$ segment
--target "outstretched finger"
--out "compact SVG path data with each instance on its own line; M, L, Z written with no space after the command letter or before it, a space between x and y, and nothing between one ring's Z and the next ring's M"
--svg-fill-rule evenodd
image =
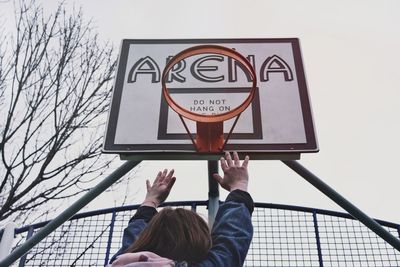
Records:
M176 177L172 177L167 186L168 190L169 191L170 191L174 184L176 180Z
M166 177L167 175L168 170L167 169L163 169L165 170L163 171L158 182L162 183Z
M225 172L228 168L226 161L224 157L221 157L220 160L221 169Z
M229 152L226 152L225 156L227 163L228 167L232 167L233 166L233 162L231 156Z
M247 168L249 160L249 156L247 154L242 164L243 167Z
M147 191L149 191L151 187L150 181L147 179L146 182Z
M168 183L171 179L174 173L174 169L171 169L167 176L166 175L166 180Z
M163 172L159 171L153 183L154 185L156 183L161 179L162 173Z
M235 150L233 153L234 164L237 166L240 166L240 162L238 154Z

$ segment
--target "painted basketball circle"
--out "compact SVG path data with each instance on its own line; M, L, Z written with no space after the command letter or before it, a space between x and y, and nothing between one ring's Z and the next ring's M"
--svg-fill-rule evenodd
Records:
M208 123L225 121L237 116L245 110L251 103L256 93L257 87L257 80L256 73L253 67L246 58L235 50L223 46L215 45L199 45L184 50L177 54L169 60L164 69L162 75L162 79L161 79L163 95L169 106L177 113L186 118L194 121ZM178 104L171 96L167 87L166 83L168 72L172 69L174 65L183 60L190 57L203 54L217 54L229 57L241 63L250 76L252 81L252 86L248 96L239 106L227 112L209 115L207 114L198 114L187 109Z

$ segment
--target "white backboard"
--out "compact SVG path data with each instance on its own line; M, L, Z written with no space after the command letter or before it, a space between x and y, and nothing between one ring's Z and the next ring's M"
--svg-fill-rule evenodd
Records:
M258 90L253 102L241 115L225 150L256 153L294 153L317 152L318 148L298 38L286 39L207 39L151 40L123 40L122 42L104 146L104 152L126 154L195 153L195 149L179 117L166 103L162 96L161 74L168 60L177 53L187 48L202 44L215 44L235 49L249 60L256 71ZM209 114L218 111L224 112L237 105L246 97L250 89L246 74L239 65L228 58L214 55L204 55L200 57L188 58L173 70L168 83L171 95L188 109ZM191 133L196 134L195 122L186 120ZM229 132L233 119L224 123L224 132Z

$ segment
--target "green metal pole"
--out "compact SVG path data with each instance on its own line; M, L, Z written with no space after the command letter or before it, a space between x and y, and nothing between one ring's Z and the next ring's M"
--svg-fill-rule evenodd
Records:
M208 202L208 220L210 229L212 228L219 206L219 185L218 183L213 176L214 173L218 173L218 161L209 160L208 163L208 179L209 183Z
M85 206L91 201L103 192L118 180L141 162L142 161L127 161L121 166L102 181L90 190L73 204L45 226L42 228L34 235L25 242L25 243L18 247L9 255L3 260L0 263L0 267L4 267L9 266L21 257L42 240L57 228L69 219Z
M386 230L378 223L363 212L342 196L332 188L321 180L315 175L308 170L296 161L281 161L301 176L319 190L335 202L344 209L351 215L362 223L399 251L400 251L400 240L395 237Z

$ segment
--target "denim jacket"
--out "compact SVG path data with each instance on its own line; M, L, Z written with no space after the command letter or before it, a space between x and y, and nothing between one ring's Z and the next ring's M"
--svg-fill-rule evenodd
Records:
M234 190L228 196L225 202L221 204L218 210L211 233L212 237L212 247L209 251L206 259L194 265L196 267L223 266L231 267L242 266L248 251L253 235L253 228L251 220L251 215L254 208L254 203L251 197L247 192L239 190ZM129 222L128 226L124 231L122 243L122 247L112 258L110 262L113 262L117 256L123 253L137 238L147 225L153 216L157 213L156 209L149 207L143 206L138 209L136 213ZM175 267L188 265L184 262L179 262Z

